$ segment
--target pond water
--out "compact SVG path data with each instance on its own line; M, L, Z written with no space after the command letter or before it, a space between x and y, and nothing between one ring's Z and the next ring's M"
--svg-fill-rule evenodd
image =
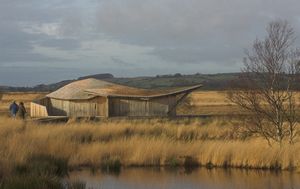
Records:
M73 172L70 174L70 178L86 182L87 189L93 188L94 189L295 189L300 188L300 173L282 172L277 172L258 170L225 169L212 169L200 168L192 170L178 169L150 168L129 168L121 170L119 173L104 173L99 172L93 174L88 171Z

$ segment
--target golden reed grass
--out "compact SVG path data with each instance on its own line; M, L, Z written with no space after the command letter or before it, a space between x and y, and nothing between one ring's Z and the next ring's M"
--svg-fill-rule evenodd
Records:
M246 113L237 106L231 103L226 97L226 91L196 91L191 93L185 101L178 106L177 111L178 114L202 114L207 115L205 114L220 115L228 115ZM34 100L43 97L48 93L42 92L9 92L7 93L0 94L0 112L6 113L11 102L15 100L18 102L24 102L27 109L29 110L30 102ZM300 104L300 93L296 94L297 103Z
M193 164L225 167L256 168L275 168L284 170L291 169L298 169L300 166L300 143L297 143L292 146L287 144L282 147L276 145L269 147L265 140L254 136L247 137L235 131L241 122L236 120L226 121L220 119L218 120L183 119L179 120L156 119L138 120L110 120L98 122L70 122L66 124L41 124L29 122L25 123L19 120L14 120L7 118L0 118L0 167L19 163L23 163L31 156L35 154L40 154L51 155L58 158L65 158L69 159L69 165L74 168L84 166L96 167L108 159L118 159L123 166L152 166L185 165L187 159L193 159Z

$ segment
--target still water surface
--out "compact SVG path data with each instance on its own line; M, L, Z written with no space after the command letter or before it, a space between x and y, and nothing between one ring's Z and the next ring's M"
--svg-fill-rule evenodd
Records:
M210 169L201 168L187 171L183 169L160 169L138 168L132 168L128 169L124 169L119 173L112 174L110 173L97 173L93 174L89 171L73 172L69 175L71 179L77 179L86 182L87 188L100 189L296 189L300 188L300 174L287 172L276 172L257 170L223 169Z

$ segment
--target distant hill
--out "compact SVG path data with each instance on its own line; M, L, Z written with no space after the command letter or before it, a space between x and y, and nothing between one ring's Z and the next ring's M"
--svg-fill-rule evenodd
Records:
M238 73L214 74L201 74L185 75L177 74L171 75L158 75L155 77L146 77L124 78L120 78L106 79L109 81L125 85L142 88L163 88L174 87L189 86L199 84L204 84L203 90L224 90L228 88L228 83L232 80L238 77L239 75Z
M99 80L104 79L111 79L115 77L111 74L109 73L105 73L103 74L99 74L91 75L80 77L76 80L81 80L90 78L101 79Z
M199 74L199 73L191 75L183 75L178 73L171 75L159 75L151 77L116 78L112 74L106 73L104 74L99 74L91 75L80 77L76 79L70 80L65 80L60 82L47 85L43 84L38 85L33 87L18 87L0 86L0 91L12 91L10 92L19 91L21 92L32 91L42 92L47 91L53 91L61 87L74 81L79 80L90 78L94 78L129 86L149 89L150 88L160 88L177 87L195 85L200 83L204 85L203 90L223 90L227 89L229 82L239 76L239 73L233 73L211 74Z
M0 91L9 92L18 92L35 91L40 92L53 91L59 88L72 82L77 80L81 80L89 78L101 79L105 80L106 79L111 79L115 77L113 75L108 73L103 73L105 74L100 74L90 75L82 77L80 77L76 79L68 80L64 80L56 83L45 85L47 84L40 84L33 87L16 87L4 86L0 86Z

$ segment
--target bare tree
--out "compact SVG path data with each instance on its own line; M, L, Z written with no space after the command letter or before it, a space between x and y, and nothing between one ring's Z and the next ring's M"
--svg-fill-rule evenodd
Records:
M253 133L258 134L266 139L270 145L272 140L281 144L285 138L289 139L289 143L293 143L296 133L297 122L295 92L297 88L297 83L299 76L299 61L300 55L299 50L292 47L295 40L293 30L286 21L279 20L270 23L267 28L267 35L264 40L256 39L251 50L246 52L246 58L244 58L244 67L238 80L233 83L233 88L228 93L228 99L250 113L249 119L246 125L247 130Z

